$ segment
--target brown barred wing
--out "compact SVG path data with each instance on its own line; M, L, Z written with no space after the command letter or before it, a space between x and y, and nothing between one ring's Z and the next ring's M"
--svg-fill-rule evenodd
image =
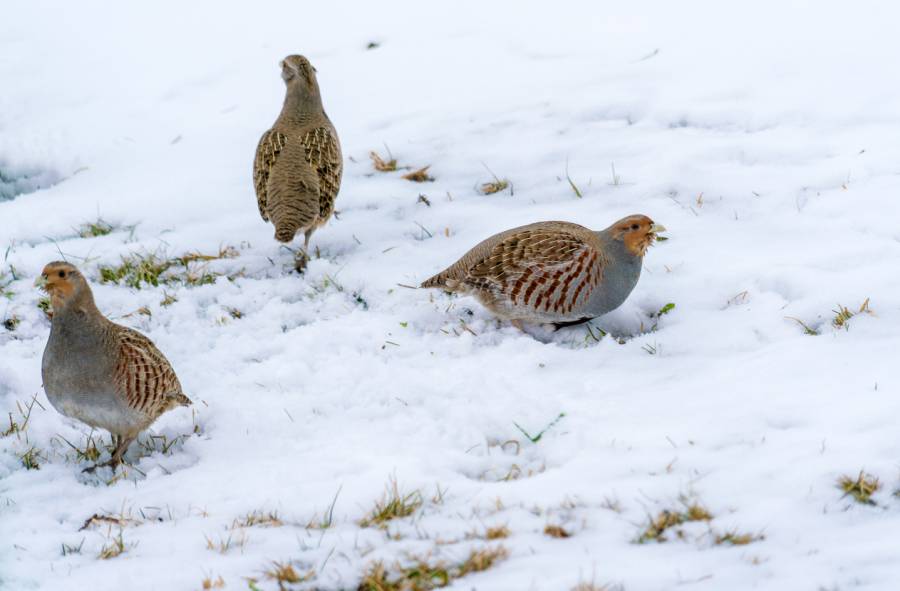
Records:
M284 148L287 136L271 128L263 134L257 147L253 168L254 185L257 198L259 211L264 221L269 221L267 209L267 189L268 181L271 171L275 164L279 155Z
M471 288L488 292L495 304L510 310L528 311L537 315L567 316L580 308L588 299L594 288L601 282L604 264L602 254L584 232L555 227L543 228L522 229L509 235L495 246L484 260L470 269L464 283Z
M190 404L190 400L183 394L181 385L170 363L154 344L146 336L126 327L118 327L118 357L116 371L116 382L129 407L153 418L172 407Z
M333 130L326 127L317 127L307 132L302 139L307 161L314 167L319 179L319 222L323 223L329 218L333 211L336 197L339 190L342 176L342 157L339 141Z

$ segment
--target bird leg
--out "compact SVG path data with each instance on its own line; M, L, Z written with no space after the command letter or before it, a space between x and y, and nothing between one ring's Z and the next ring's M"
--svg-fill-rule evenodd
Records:
M304 246L295 253L295 270L299 273L303 273L310 259L308 252L309 241L313 231L310 229L305 232Z
M110 460L84 469L82 473L92 473L98 468L110 466L114 471L123 461L123 456L126 451L135 438L112 434L112 440L114 447Z

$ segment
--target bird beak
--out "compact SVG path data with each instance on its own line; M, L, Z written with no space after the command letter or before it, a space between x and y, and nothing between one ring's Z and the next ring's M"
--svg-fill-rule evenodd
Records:
M663 225L654 223L650 225L650 232L653 233L665 232L667 230L666 229Z
M45 275L41 275L36 278L34 285L36 287L45 290L48 284L48 279Z

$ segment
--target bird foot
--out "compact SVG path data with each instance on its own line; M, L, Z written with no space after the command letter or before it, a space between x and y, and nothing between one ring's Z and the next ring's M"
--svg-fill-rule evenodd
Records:
M305 271L310 258L306 251L301 249L296 252L294 256L294 263L296 271L301 274Z
M82 472L83 473L93 474L98 468L111 467L114 473L118 466L121 462L121 460L114 458L105 462L96 464L92 466L83 469Z

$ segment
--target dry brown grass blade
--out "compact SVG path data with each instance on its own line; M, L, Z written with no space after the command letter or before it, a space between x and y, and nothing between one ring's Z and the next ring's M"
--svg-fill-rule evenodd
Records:
M397 160L391 157L390 152L387 161L381 158L381 156L374 151L371 151L369 155L371 160L372 160L374 169L379 172L392 172L398 169Z
M431 182L435 180L435 178L429 175L427 172L431 165L428 165L421 168L408 173L402 176L403 179L415 182Z

